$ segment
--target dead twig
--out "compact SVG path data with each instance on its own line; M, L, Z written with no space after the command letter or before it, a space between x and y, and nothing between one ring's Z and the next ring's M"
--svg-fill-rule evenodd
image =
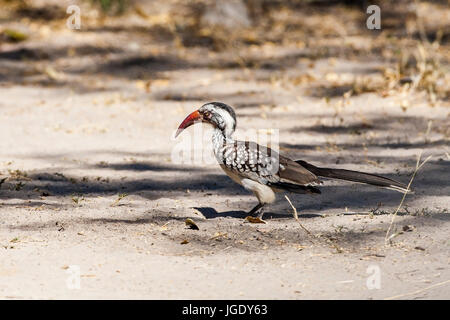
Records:
M391 300L401 298L407 296L413 295L424 292L424 291L437 287L450 283L450 280L446 280L446 281L441 282L415 291L407 293L394 296L383 299L386 300Z
M431 155L429 156L421 163L420 162L423 150L419 153L417 160L415 169L407 186L407 190L404 193L400 203L395 211L392 215L391 221L385 237L385 244L387 244L391 239L397 235L399 234L395 233L391 236L390 233L392 228L396 217L405 200L406 196L410 190L410 187L419 169L428 161L433 157Z
M299 224L302 229L309 235L314 237L314 235L300 223L298 216L297 210L296 209L291 202L289 198L288 198L286 194L285 197L289 203L290 205L293 209L293 214L295 219Z
M316 242L311 239L317 239L319 242L323 240L321 240L321 235L317 236L311 233L307 228L303 226L299 220L297 211L295 207L293 205L289 198L285 195L285 197L288 202L292 208L293 210L293 214L295 219L299 224L302 229L310 236L310 240L313 244L314 243ZM342 253L343 251L343 249L336 244L325 241L323 241L326 245L331 247L337 251L338 253Z
M112 207L118 205L121 200L128 196L128 194L124 193L120 194L119 194L117 199L110 205Z

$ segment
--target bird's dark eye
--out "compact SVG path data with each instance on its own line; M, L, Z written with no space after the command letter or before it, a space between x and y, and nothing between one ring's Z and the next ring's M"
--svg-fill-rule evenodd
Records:
M209 111L205 111L207 112L203 112L205 113L203 114L205 118L209 119L211 117L211 113Z

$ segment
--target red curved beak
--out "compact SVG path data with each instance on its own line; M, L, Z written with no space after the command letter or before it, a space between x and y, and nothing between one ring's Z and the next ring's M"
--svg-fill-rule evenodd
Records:
M180 125L175 135L175 139L183 130L192 125L196 122L203 119L200 113L197 110L188 115Z

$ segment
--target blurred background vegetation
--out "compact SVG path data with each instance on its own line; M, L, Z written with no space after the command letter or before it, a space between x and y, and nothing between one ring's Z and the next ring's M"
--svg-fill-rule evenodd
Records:
M101 0L60 1L50 0L0 0L2 10L0 17L0 48L5 49L8 44L45 41L57 32L68 32L64 22L68 16L65 11L68 5L76 4L81 7L82 29L78 32L86 38L95 33L99 38L117 37L116 49L124 46L119 37L125 34L139 44L136 48L142 53L151 53L144 46L156 45L168 55L175 53L180 60L203 61L202 57L221 57L208 60L209 66L218 68L289 69L296 62L308 59L310 64L319 59L337 58L378 60L390 64L374 77L357 77L345 80L344 93L350 88L353 94L368 92L381 92L388 95L389 90L406 88L425 92L431 104L449 99L449 78L448 73L450 28L449 1L443 0L415 1L357 0L353 1L323 0L234 0L224 1L202 0L185 1ZM366 25L366 7L371 4L379 5L381 9L382 30L367 30ZM288 80L296 86L315 81L317 77L312 73L305 72ZM22 60L38 54L51 58L53 53L44 49L37 51L26 51L25 47L19 53ZM282 54L293 47L302 50L295 55ZM107 53L114 54L114 48L110 46ZM3 78L9 77L4 71ZM103 52L99 44L98 52ZM145 78L145 74L137 77Z

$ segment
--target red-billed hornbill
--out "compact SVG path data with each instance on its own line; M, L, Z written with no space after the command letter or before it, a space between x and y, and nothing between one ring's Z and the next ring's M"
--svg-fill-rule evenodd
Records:
M233 140L232 136L236 127L236 116L234 110L226 104L218 102L210 102L188 115L180 125L175 135L176 138L183 130L197 122L204 122L212 125L214 129L212 138L214 153L221 167L230 178L255 194L260 202L247 214L262 219L264 205L274 202L275 198L275 192L285 191L303 194L308 193L321 194L320 190L315 186L322 183L319 177L364 183L403 192L408 192L407 186L394 180L384 177L367 173L342 169L320 168L301 160L292 160L279 154L267 147L261 146L254 142Z

